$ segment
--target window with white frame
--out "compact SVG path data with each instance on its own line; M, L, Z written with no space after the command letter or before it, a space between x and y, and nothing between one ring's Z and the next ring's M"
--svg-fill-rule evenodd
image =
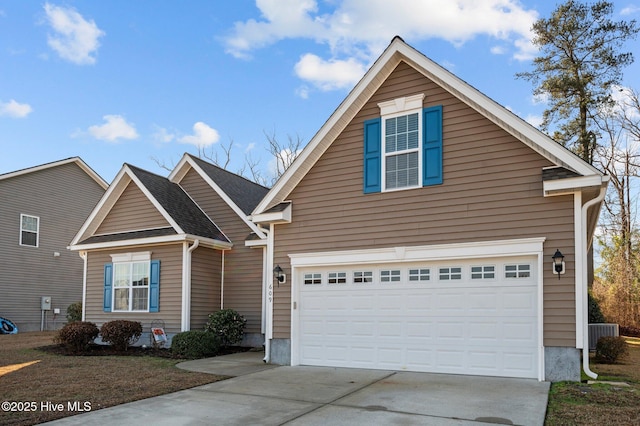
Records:
M25 246L38 247L39 243L39 224L40 220L39 217L25 214L20 214L20 245Z
M491 265L486 265L482 266L471 266L471 278L475 280L480 279L495 279L495 266Z
M513 264L509 265L505 265L505 278L529 278L531 275L531 266L528 264Z
M420 111L391 118L383 118L384 136L384 145L385 189L389 190L403 188L408 188L417 187L419 183L420 143L419 145L420 125Z
M134 261L132 262L119 262L113 264L114 271L113 275L114 279L113 288L113 311L148 311L149 303L149 293L150 261Z
M430 269L426 268L421 268L419 269L409 269L409 281L429 281L430 279Z
M330 272L328 275L328 284L345 284L346 282L346 272Z
M462 267L443 267L439 269L439 279L443 281L456 280L462 280Z
M401 278L401 271L399 270L381 270L380 273L380 278L381 282L399 282Z
M369 283L373 282L373 272L371 271L355 271L353 274L353 282L356 283Z
M322 274L320 273L305 273L304 276L304 284L307 285L313 285L322 284Z

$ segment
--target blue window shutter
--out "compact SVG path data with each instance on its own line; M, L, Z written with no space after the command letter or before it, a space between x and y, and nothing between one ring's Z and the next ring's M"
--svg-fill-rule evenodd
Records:
M112 312L112 297L113 275L113 265L110 263L106 263L104 266L104 270L103 305L103 312Z
M381 152L381 119L377 118L371 120L365 121L364 126L364 193L373 193L381 191L381 163L382 159Z
M150 263L150 291L149 312L159 312L159 295L160 265L160 260L152 260Z
M423 109L423 186L435 185L443 183L442 161L442 105L433 107Z

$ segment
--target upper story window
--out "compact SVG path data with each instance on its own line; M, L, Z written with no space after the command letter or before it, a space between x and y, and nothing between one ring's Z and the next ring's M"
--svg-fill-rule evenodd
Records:
M27 246L38 247L39 243L39 217L24 214L20 214L20 245Z
M424 93L379 103L380 117L364 122L364 193L371 193L415 188L442 183L442 106L423 108Z

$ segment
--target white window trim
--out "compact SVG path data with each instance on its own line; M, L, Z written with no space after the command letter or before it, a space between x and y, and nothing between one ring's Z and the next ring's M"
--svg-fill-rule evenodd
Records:
M137 252L129 253L111 254L112 262L114 266L112 277L112 312L149 312L151 291L150 292L151 269L151 251L145 252ZM118 264L125 264L142 263L147 262L148 281L147 288L147 310L132 310L133 298L133 286L131 285L127 287L130 291L129 300L129 307L125 310L117 310L115 301L116 297L116 289L124 287L116 287L115 282L116 278L115 267ZM142 289L146 287L138 287Z
M27 214L20 214L20 229L19 246L39 248L39 240L40 230L39 232L40 224L40 218L41 217ZM37 225L35 233L36 235L36 241L35 245L23 244L22 236L23 232L34 232L29 230L24 230L22 226L24 217L33 218L37 219Z
M422 186L422 164L423 160L422 156L423 148L422 143L423 121L422 114L424 93L395 99L379 103L381 118L381 142L381 192L388 192L399 191L419 188ZM418 147L401 151L395 151L392 153L386 153L386 120L392 118L408 115L414 113L418 113ZM386 187L386 157L417 152L418 156L417 185L388 189Z

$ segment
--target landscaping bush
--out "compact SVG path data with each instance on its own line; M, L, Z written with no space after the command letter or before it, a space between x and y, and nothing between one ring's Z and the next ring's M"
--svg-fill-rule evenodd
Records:
M241 342L244 334L244 330L247 321L244 317L234 310L230 309L224 309L209 315L207 323L205 327L205 331L212 333L218 336L222 347L227 347L235 344Z
M68 306L66 318L67 318L68 322L72 322L81 321L82 319L82 303L80 302L75 302Z
M100 330L100 334L103 341L109 343L118 351L126 351L128 347L136 343L142 334L142 327L141 322L124 320L115 320L103 324Z
M179 357L195 359L213 356L218 354L220 347L220 341L217 335L206 331L198 330L192 330L179 333L172 338L171 349L172 354Z
M621 358L628 354L628 350L626 342L623 337L604 336L599 339L596 345L595 359L599 362L604 363L616 363Z
M95 340L99 333L99 329L95 324L91 322L76 321L65 324L58 332L54 338L54 342L64 345L69 350L73 352L82 352L88 349L89 345Z
M619 331L621 335L631 337L640 337L640 328L631 327L619 325Z

